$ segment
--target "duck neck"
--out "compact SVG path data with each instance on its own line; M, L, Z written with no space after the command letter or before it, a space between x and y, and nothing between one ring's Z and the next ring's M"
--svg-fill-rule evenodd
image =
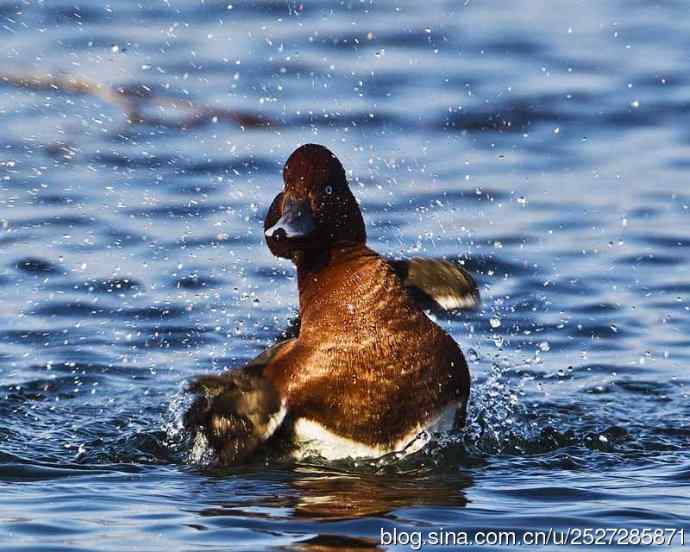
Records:
M364 243L349 244L340 244L324 250L302 252L294 259L297 267L300 310L300 315L303 319L307 305L318 305L320 296L327 290L337 285L338 281L348 278L348 264L365 254L369 250Z

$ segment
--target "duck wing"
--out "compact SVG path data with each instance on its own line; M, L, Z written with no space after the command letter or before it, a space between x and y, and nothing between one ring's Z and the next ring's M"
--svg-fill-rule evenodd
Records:
M480 306L481 300L478 286L471 274L463 267L455 262L439 259L412 258L407 260L392 260L388 261L405 286L418 303L425 309L440 309L448 311L461 309L466 310L476 309Z
M216 453L218 465L234 465L247 461L261 444L270 438L281 425L285 417L286 409L276 389L263 375L263 367L279 354L292 340L285 340L269 348L244 367L219 375L205 375L194 378L187 387L187 391L197 395L185 414L184 419L185 428L193 433L195 439L202 434Z

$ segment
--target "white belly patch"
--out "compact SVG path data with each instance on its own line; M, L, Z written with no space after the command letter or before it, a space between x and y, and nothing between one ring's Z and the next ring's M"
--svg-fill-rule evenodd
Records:
M451 403L425 423L419 424L406 435L391 445L372 446L343 437L339 436L315 421L305 418L296 419L294 426L295 444L298 448L293 455L299 460L316 454L328 460L335 460L347 458L359 458L363 457L374 458L397 452L407 455L416 452L425 446L431 439L431 433L448 431L452 428L459 403Z

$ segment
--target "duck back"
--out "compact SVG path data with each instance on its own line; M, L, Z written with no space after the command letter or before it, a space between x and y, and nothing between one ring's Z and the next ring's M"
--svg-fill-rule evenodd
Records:
M469 374L463 354L453 339L425 315L406 291L400 279L387 261L364 245L332 249L326 259L319 259L311 266L299 266L301 333L289 353L267 368L267 375L286 398L294 421L302 419L322 426L342 438L386 450L393 449L409 435L421 430L451 404L459 404L462 418L469 391Z

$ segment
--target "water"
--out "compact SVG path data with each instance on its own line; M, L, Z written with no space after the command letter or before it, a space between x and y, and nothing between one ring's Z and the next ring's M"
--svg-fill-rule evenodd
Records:
M683 1L535 2L340 2L94 1L0 2L0 234L0 540L3 550L226 550L372 548L382 531L646 527L690 529L690 195L689 72L687 7ZM372 247L391 256L435 255L463 259L482 284L482 312L453 315L439 320L466 350L475 379L468 433L399 464L259 465L213 474L186 461L186 446L175 425L183 406L182 383L194 374L239 365L271 343L288 324L296 308L295 275L289 263L272 258L262 242L262 215L281 184L280 168L291 151L304 141L326 144L341 157L364 211ZM91 84L87 90L64 85L73 76Z

